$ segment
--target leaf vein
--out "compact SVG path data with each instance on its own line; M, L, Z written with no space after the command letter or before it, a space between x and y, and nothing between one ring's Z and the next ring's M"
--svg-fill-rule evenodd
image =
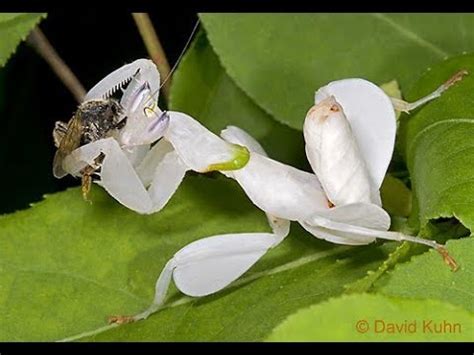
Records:
M405 37L415 42L422 47L430 50L442 59L446 57L450 54L431 42L425 39L418 34L408 29L403 27L392 19L384 14L378 13L373 13L372 16L386 23Z

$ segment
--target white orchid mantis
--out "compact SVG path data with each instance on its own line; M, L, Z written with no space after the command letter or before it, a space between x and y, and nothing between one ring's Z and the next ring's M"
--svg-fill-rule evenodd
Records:
M78 148L65 158L62 168L71 175L80 175L85 166L93 165L101 153L104 157L100 165L99 183L115 198L127 207L140 213L158 212L167 202L180 184L187 170L201 172L218 171L237 181L254 204L266 213L272 229L272 233L243 233L218 235L196 241L179 250L166 265L157 282L154 302L145 312L134 316L111 317L111 322L122 323L144 319L161 308L172 278L180 291L190 296L199 297L218 292L240 277L270 249L278 245L289 233L290 221L296 221L314 236L335 243L351 245L369 244L378 238L419 243L436 248L451 267L457 266L442 246L433 241L388 231L391 217L382 209L379 190L393 153L396 130L395 109L409 111L437 97L466 73L460 72L431 94L411 104L390 98L377 86L363 79L348 79L332 82L316 92L315 104L308 112L304 125L306 152L314 174L302 171L269 158L256 140L238 127L227 127L218 137L188 115L178 112L162 112L156 104L159 79L156 69L150 61L138 60L119 69L105 78L88 93L86 99L106 98L126 81L130 81L120 101L128 118L124 126L111 137L98 140Z

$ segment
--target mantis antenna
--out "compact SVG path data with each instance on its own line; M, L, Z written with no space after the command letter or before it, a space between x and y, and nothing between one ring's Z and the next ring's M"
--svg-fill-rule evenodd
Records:
M199 16L190 35L184 47L175 63L168 74L163 81L158 89L149 95L149 99L152 99L155 94L159 91L170 78L176 69L178 65L182 59L192 40L199 26L200 22Z
M199 16L190 35L186 43L177 60L171 69L169 73L163 81L160 86L160 90L169 79L176 69L181 60L184 55L185 52L189 46L194 36L194 35L198 28L200 23L200 19ZM154 92L152 96L155 94Z
M190 35L189 35L188 39L177 60L166 77L165 78L159 87L159 88L154 91L149 93L146 98L147 102L152 101L152 105L145 108L153 112L156 104L153 104L153 99L154 95L158 92L171 77L174 72L182 59L192 40L198 28L200 23L200 19L198 18ZM122 92L124 92L123 85L129 84L133 79L140 71L138 68L135 73L119 84L117 85L122 88ZM108 94L112 94L116 91L112 90L113 91Z

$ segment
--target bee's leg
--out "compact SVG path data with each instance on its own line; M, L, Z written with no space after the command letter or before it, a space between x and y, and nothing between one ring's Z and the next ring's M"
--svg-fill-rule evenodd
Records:
M81 181L81 187L82 195L84 200L91 203L90 199L88 197L90 191L92 180L91 174L96 170L89 166L83 170Z
M441 96L443 92L444 92L458 81L462 80L463 77L469 73L465 70L461 70L456 73L444 83L435 90L429 94L419 99L414 102L410 103L400 99L395 98L391 98L391 100L395 110L405 112L407 113L423 105L428 102L433 100Z
M82 173L81 184L82 195L85 201L92 203L88 197L91 187L92 179L92 175L99 169L102 162L105 157L104 153L100 153L98 157L94 159L94 163L95 164L86 166L81 172Z

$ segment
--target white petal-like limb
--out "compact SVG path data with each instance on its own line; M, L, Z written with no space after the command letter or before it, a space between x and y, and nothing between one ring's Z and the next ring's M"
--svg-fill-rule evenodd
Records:
M391 222L390 217L384 209L374 204L366 203L355 203L353 204L349 204L342 206L338 206L319 213L319 216L333 220L333 221L381 230L388 230Z
M374 237L370 237L358 235L354 236L353 234L349 233L342 232L338 230L329 229L317 226L310 225L302 221L301 225L303 228L317 238L325 240L332 243L346 245L351 245L355 246L360 245L366 245L372 243L377 239Z
M342 206L337 206L312 217L307 220L300 223L306 230L316 237L327 240L333 243L351 245L362 245L371 243L377 238L373 234L369 235L357 233L353 233L345 229L330 228L326 224L322 225L318 222L320 218L336 222L373 229L379 231L387 231L390 225L390 217L382 208L374 204L360 203L355 203Z
M150 150L140 164L137 172L125 153L114 138L105 138L81 147L72 152L64 161L65 168L72 173L79 167L89 164L94 164L94 160L103 152L104 158L101 164L100 179L97 183L103 187L108 193L123 205L139 213L148 214L156 212L165 205L174 193L183 179L188 168L181 160L174 150L169 151L168 142L158 144ZM149 189L145 188L150 184Z
M212 294L222 289L238 278L260 259L275 242L274 235L270 233L241 233L215 236L199 240L190 244L175 254L174 259L177 265L173 274L176 286L185 294L196 297Z
M429 246L438 250L443 256L448 263L456 264L441 245L432 240L406 235L399 232L387 231L390 219L388 215L384 210L377 206L372 204L352 204L354 205L341 206L339 211L333 212L329 211L324 214L315 215L303 223L303 228L314 226L323 228L330 233L334 230L334 235L339 238L348 238L348 244L356 244L352 241L372 241L376 238L398 241L408 241ZM306 229L311 232L311 228Z
M274 233L243 233L218 235L195 241L186 246L176 253L172 259L166 264L156 283L154 300L151 306L143 312L132 317L119 317L114 320L120 322L135 321L146 318L151 314L159 310L165 301L170 282L173 277L176 287L185 294L194 297L202 297L222 290L242 275L252 266L271 248L279 244L286 235L278 236L278 231L274 229Z
M316 104L333 95L337 101L342 107L347 118L351 126L352 130L375 186L379 189L381 185L393 153L396 131L396 119L395 112L390 99L378 86L364 79L353 78L334 81L316 91L315 100Z
M150 185L155 175L155 171L166 155L174 151L173 147L169 142L164 139L161 139L150 149L146 155L136 167L136 171L144 185L146 186Z
M101 165L101 180L100 185L114 198L127 207L140 213L145 213L151 209L152 204L147 192L135 170L131 163L115 139L111 138L106 138L90 143L79 148L72 152L65 160L63 166L65 166L67 171L71 171L70 164L75 161L84 161L88 164L93 165L96 158L102 153L105 155Z
M198 172L203 172L223 170L231 170L238 169L245 165L249 157L249 153L247 148L226 142L221 138L210 131L190 116L180 112L170 111L168 113L170 117L169 126L164 136L173 146L176 151L185 164L191 169Z
M257 140L241 128L234 126L228 126L222 130L220 134L222 138L231 143L246 146L251 152L255 152L263 156L267 156L267 154L263 148Z
M148 190L149 195L152 202L152 209L147 213L155 213L162 209L174 194L184 178L188 168L182 161L176 152L173 151L166 154L155 170L151 184Z

